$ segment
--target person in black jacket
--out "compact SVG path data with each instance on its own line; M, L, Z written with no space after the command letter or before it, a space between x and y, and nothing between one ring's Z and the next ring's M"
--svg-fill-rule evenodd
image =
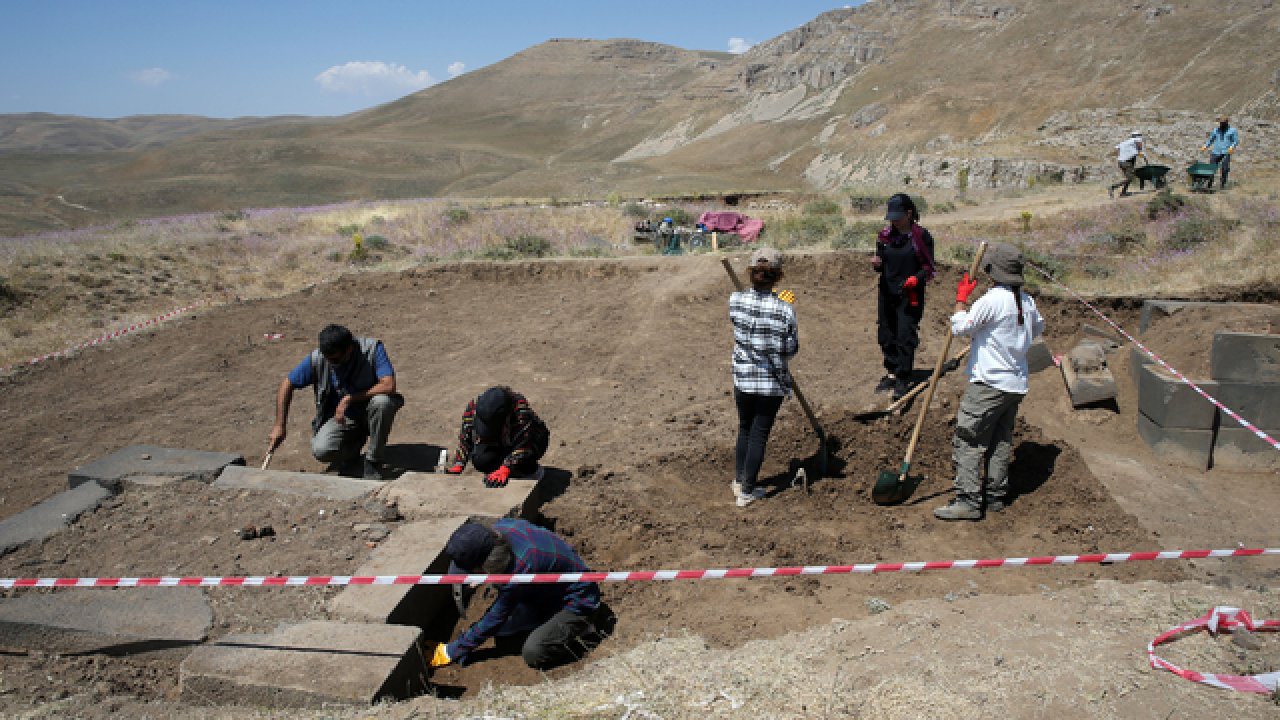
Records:
M890 224L879 233L872 262L874 270L879 274L877 313L878 337L886 373L875 388L876 393L892 391L895 401L909 392L914 364L915 351L919 343L918 326L923 314L926 282L936 274L933 259L934 241L929 231L918 224L919 212L910 196L900 192L889 199L885 218Z

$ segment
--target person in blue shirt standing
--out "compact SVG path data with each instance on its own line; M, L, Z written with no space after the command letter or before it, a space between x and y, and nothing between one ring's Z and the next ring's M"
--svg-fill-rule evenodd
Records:
M451 642L437 644L429 663L432 669L468 661L472 653L490 638L505 646L513 639L519 641L522 657L531 668L548 669L580 658L584 652L613 631L614 617L606 604L602 602L598 583L585 581L568 583L508 583L497 586L497 596L484 616ZM589 572L589 567L567 542L554 533L520 519L504 519L492 524L472 521L462 524L448 539L443 553L450 559L449 574L503 574L574 573Z
M345 327L331 323L319 333L318 346L281 381L277 393L275 423L269 435L268 452L273 452L286 438L287 421L294 389L310 386L314 389L316 410L312 423L312 454L319 461L338 465L357 458L367 439L362 476L367 479L383 479L383 455L396 413L404 402L396 387L395 373L382 342L372 338L357 338Z
M1210 152L1210 162L1218 165L1221 177L1220 187L1225 189L1227 185L1231 157L1239 144L1239 134L1236 128L1230 126L1229 117L1224 115L1218 118L1219 124L1210 133L1202 150Z

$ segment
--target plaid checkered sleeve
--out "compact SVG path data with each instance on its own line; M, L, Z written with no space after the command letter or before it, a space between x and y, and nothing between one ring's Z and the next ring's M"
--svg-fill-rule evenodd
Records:
M733 327L735 341L732 364L735 387L743 392L762 395L786 395L790 394L791 378L786 363L799 352L798 333L794 307L771 294L752 289L733 293L729 302L729 314Z

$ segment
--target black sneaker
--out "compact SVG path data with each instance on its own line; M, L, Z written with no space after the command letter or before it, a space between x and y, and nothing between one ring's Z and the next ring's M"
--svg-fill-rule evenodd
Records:
M888 392L893 389L897 381L895 376L891 374L887 374L881 378L873 391L878 394Z
M363 464L363 469L362 478L368 480L384 480L383 468L382 464L366 458Z
M898 379L893 388L892 398L896 401L902 399L910 391L910 383L904 379Z

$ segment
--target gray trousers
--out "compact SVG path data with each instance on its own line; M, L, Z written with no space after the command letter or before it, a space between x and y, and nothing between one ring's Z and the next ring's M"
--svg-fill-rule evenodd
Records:
M374 462L381 462L396 413L403 404L402 396L396 395L375 395L366 404L350 406L346 424L338 424L334 418L328 419L312 437L312 454L319 462L334 463L343 462L357 457L366 439L370 440L364 457Z
M986 494L989 498L1003 499L1008 492L1009 468L1012 457L1012 438L1018 408L1023 398L1023 394L1004 392L980 383L969 383L958 410L953 445L953 455L956 467L955 487L958 497L977 507L981 507L983 496L983 461L988 458Z

